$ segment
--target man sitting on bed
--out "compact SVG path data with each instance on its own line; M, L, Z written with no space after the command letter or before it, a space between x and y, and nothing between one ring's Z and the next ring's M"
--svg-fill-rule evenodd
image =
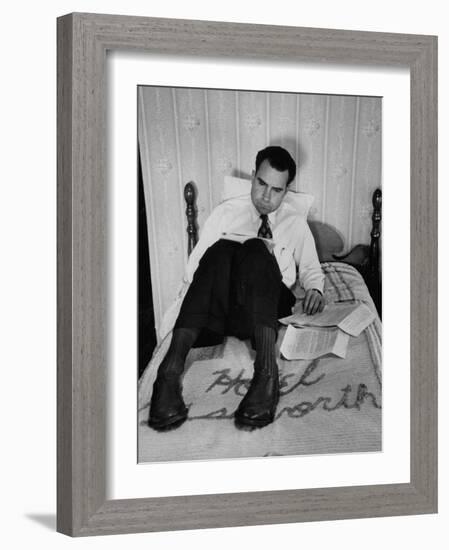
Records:
M270 146L258 152L252 178L250 194L226 200L216 207L206 221L199 240L189 259L187 267L187 279L190 284L181 306L173 331L170 347L158 370L150 406L149 425L156 430L167 430L177 427L186 420L188 411L183 400L181 379L187 354L192 347L210 346L221 343L227 334L243 339L250 339L256 353L253 378L248 391L234 414L237 427L263 427L273 421L279 397L279 379L275 351L279 318L289 315L296 300L290 289L295 283L297 268L300 283L305 289L303 308L306 313L313 314L323 309L323 275L312 236L306 220L288 199L288 186L295 177L296 165L289 153L280 146Z

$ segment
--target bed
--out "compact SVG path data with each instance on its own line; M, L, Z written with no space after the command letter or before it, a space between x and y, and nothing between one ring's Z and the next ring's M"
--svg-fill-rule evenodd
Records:
M236 430L232 415L249 386L253 371L254 352L248 342L229 337L219 346L192 349L187 358L183 383L184 400L189 408L188 420L176 430L161 433L149 428L147 422L152 389L158 366L170 344L170 333L164 334L139 382L138 391L138 462L254 457L382 451L381 308L380 244L381 190L376 190L373 195L371 244L358 245L346 254L340 254L344 244L336 229L319 222L309 222L325 277L324 293L327 303L363 303L375 313L373 322L357 337L350 337L346 358L327 356L318 359L286 361L278 352L286 327L280 327L277 349L281 394L274 422L262 429L249 431ZM189 254L198 240L195 211L195 186L190 182L185 187L188 245ZM297 285L293 291L299 300L302 295L302 289Z

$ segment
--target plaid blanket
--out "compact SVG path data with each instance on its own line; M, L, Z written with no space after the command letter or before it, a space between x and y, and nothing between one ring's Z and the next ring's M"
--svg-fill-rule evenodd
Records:
M381 324L377 314L375 320L357 337L350 337L346 359L328 356L311 361L287 361L278 356L281 390L275 421L264 428L249 432L236 429L233 420L233 413L247 390L253 373L254 352L248 343L229 336L221 346L193 349L188 355L183 383L183 395L189 410L189 419L178 429L164 433L155 432L147 426L148 409L157 368L169 344L169 337L161 342L139 383L138 462L312 454L348 452L372 452L381 450ZM360 274L349 265L336 262L321 264L325 275L325 295L327 302L363 302L375 311L375 307ZM285 326L279 331L278 346L282 340ZM300 296L301 288L294 291Z

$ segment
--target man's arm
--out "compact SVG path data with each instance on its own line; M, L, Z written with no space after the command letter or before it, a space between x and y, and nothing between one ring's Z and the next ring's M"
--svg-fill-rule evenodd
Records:
M323 294L324 284L324 276L321 267L316 249L314 238L306 221L304 219L300 233L302 238L299 239L298 245L295 249L295 261L298 266L298 272L299 280L306 292L303 305L305 313L310 314L314 314L323 310L325 303Z

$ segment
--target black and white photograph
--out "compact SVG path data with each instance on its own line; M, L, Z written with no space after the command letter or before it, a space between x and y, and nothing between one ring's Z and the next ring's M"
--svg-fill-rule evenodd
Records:
M137 86L138 162L138 463L345 453L376 452L382 451L382 263L381 259L382 153L382 97L150 86Z

